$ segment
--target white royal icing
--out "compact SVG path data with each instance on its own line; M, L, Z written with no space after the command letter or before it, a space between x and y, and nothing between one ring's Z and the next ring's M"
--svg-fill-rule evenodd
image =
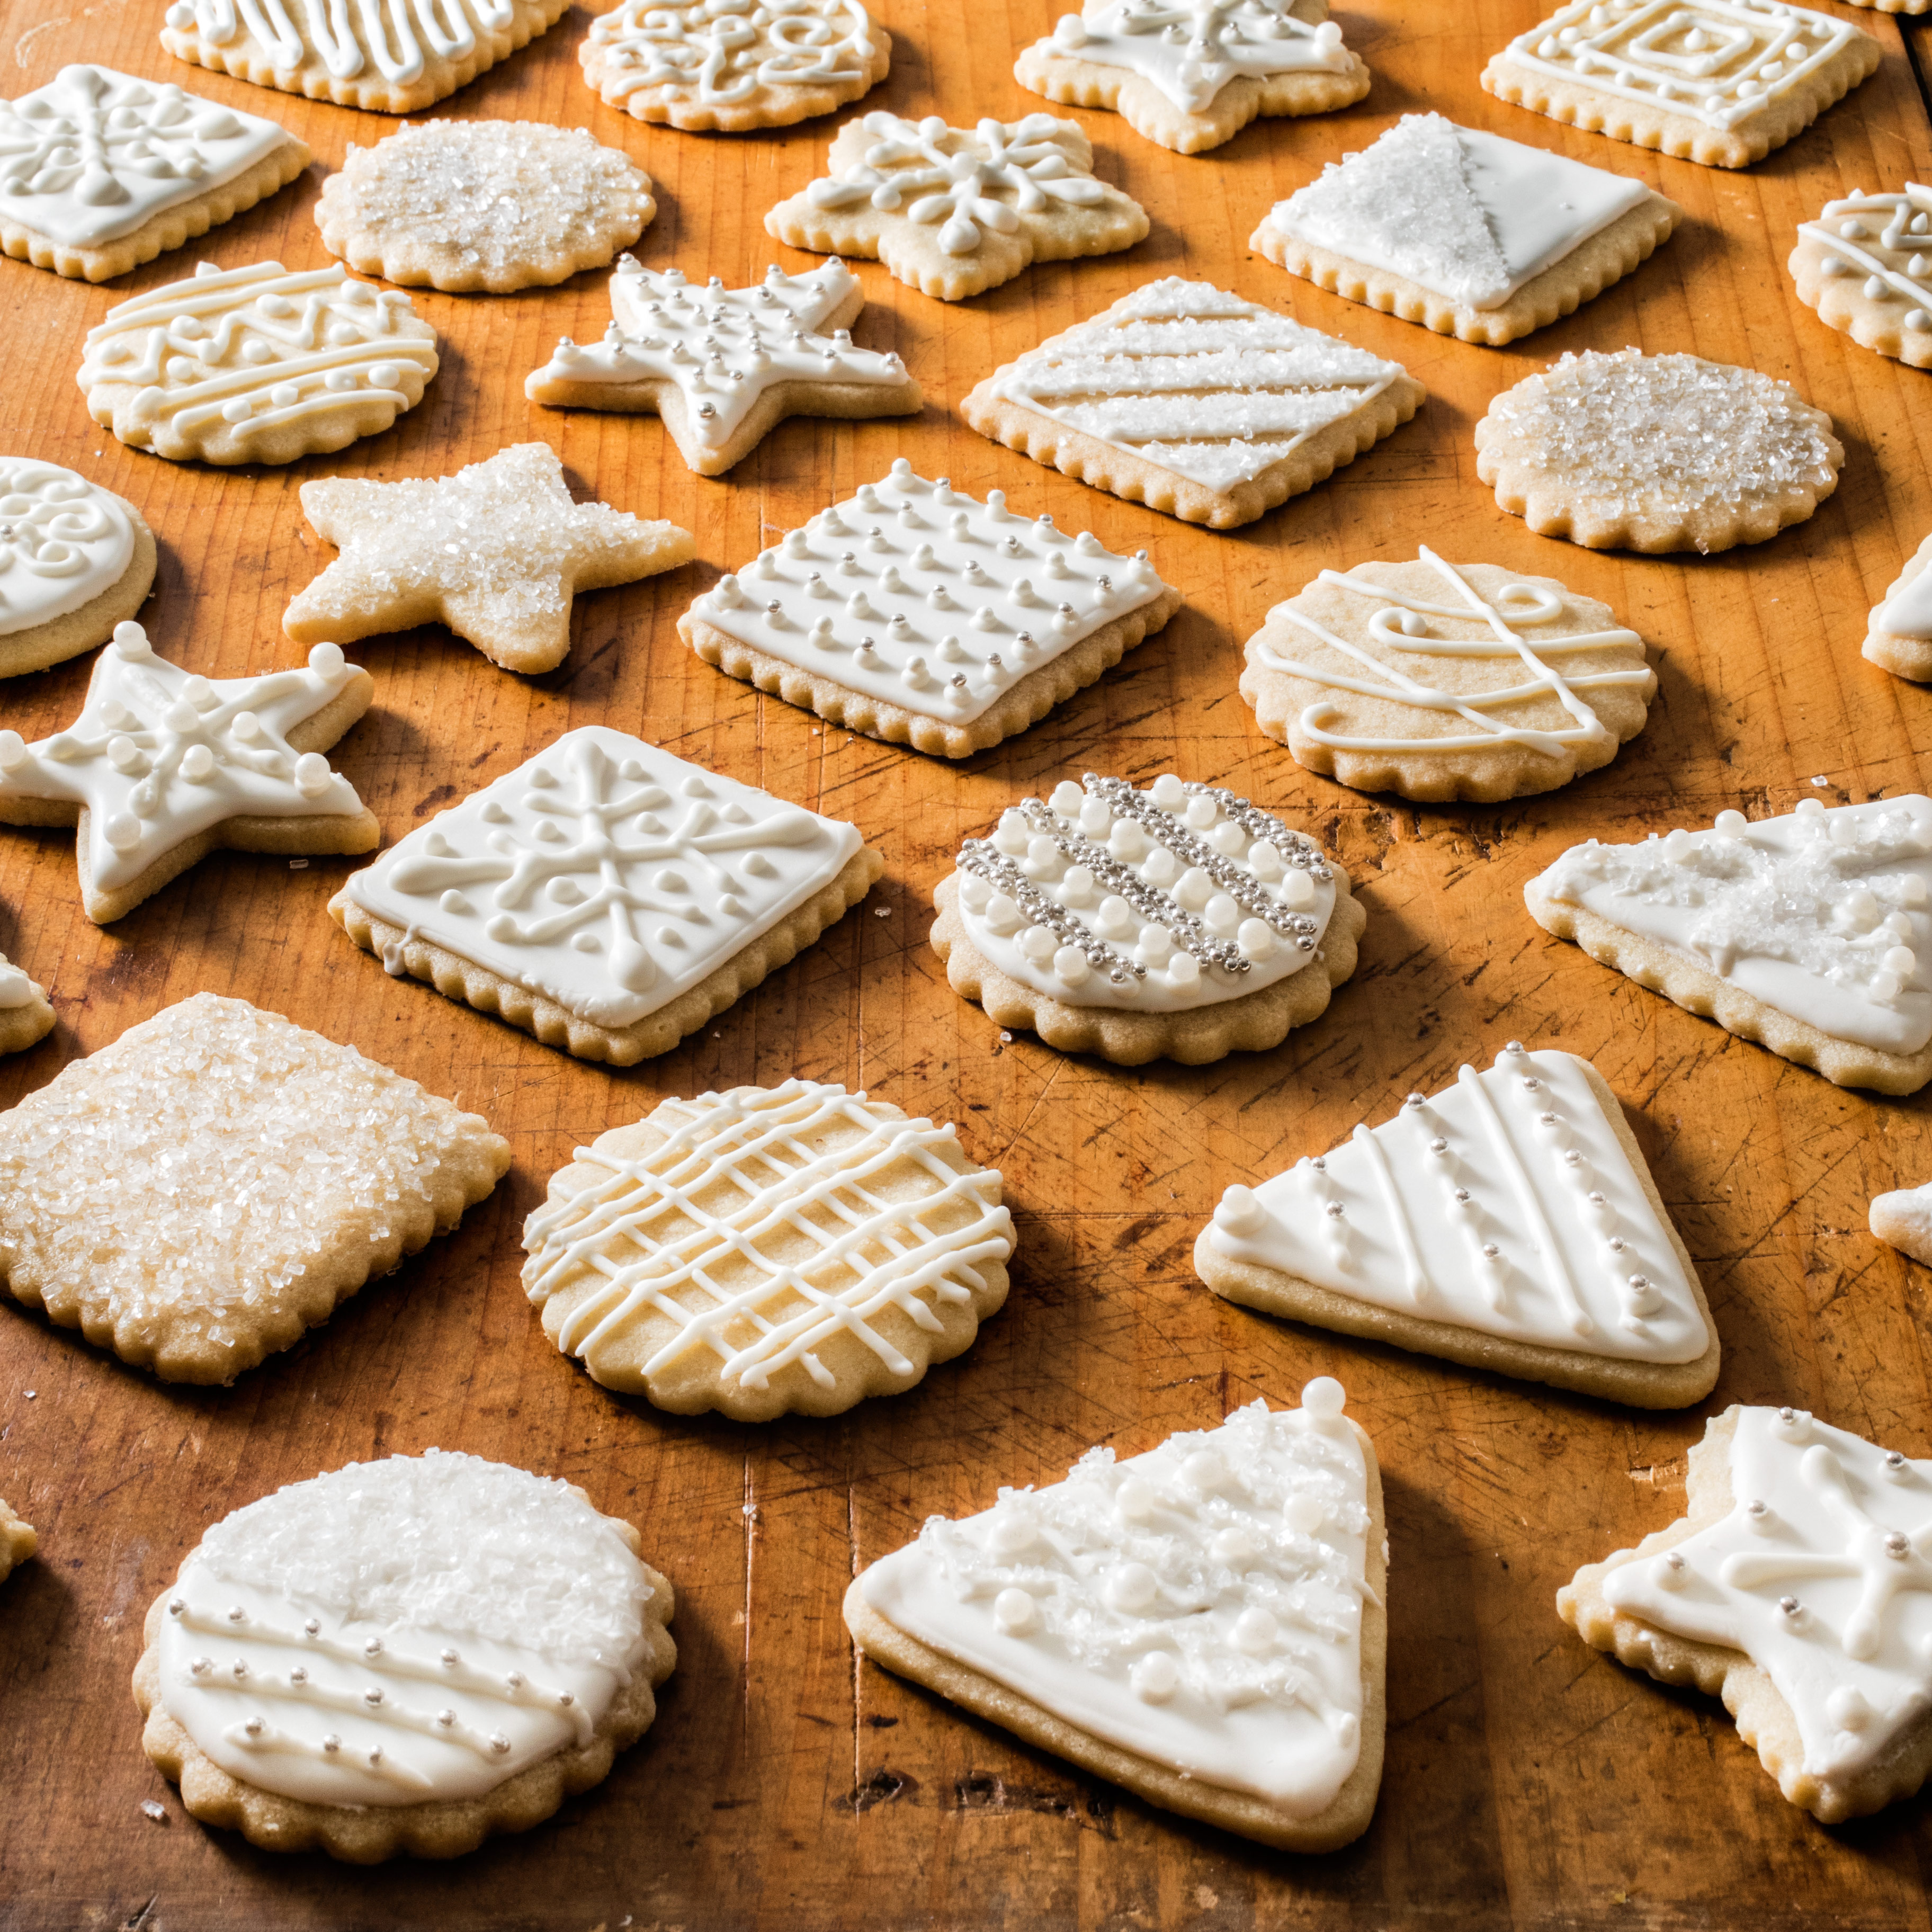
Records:
M836 878L862 845L858 830L696 766L634 736L601 726L566 732L543 752L418 828L346 883L349 898L379 918L552 1000L581 1018L612 1028L633 1024L694 987ZM384 962L394 973L404 970L399 952Z
M23 968L8 961L4 955L0 955L0 1011L16 1010L32 1004L36 997L36 987Z
M514 0L416 0L413 7L382 0L292 0L293 15L284 0L175 0L164 15L167 27L179 33L195 32L213 46L225 47L245 37L254 40L278 74L291 74L303 64L311 50L330 75L339 81L352 78L372 64L386 80L400 85L421 77L428 56L446 62L459 61L476 50L478 31L493 38L510 26L516 16Z
M990 841L968 841L958 856L959 916L976 950L1008 976L1071 1006L1168 1012L1193 1009L1262 989L1323 958L1320 944L1336 902L1334 881L1320 848L1244 798L1166 773L1143 794L1123 780L1088 774L1082 784L1063 782L1048 802L1030 798L1004 814Z
M1503 56L1516 67L1728 132L1805 82L1860 34L1858 28L1818 12L1772 0L1575 0L1511 42Z
M182 1564L157 1638L161 1703L217 1766L257 1788L323 1804L389 1806L479 1797L523 1769L587 1740L646 1647L643 1610L653 1589L616 1528L563 1483L466 1455L430 1450L424 1456L353 1465L280 1490L214 1524Z
M1402 374L1400 367L1211 286L1171 278L1150 284L1098 316L1027 352L990 378L992 393L1215 490L1255 478L1317 430L1360 408Z
M135 385L181 432L209 431L222 424L241 438L377 400L410 407L400 365L413 363L430 376L438 364L433 339L395 333L397 322L414 314L407 294L350 280L340 266L290 273L272 262L226 272L203 262L192 278L149 290L118 304L88 334L77 381L84 392L100 382Z
M717 276L700 290L677 270L646 270L628 254L621 257L608 286L613 318L602 341L586 346L563 338L550 362L529 378L530 388L546 382L626 384L656 379L676 382L682 392L691 434L702 444L719 448L729 441L758 400L777 383L903 386L908 373L899 355L856 348L845 328L826 337L818 329L860 286L856 277L838 260L794 277L772 266L758 286L728 290Z
M1618 1564L1602 1579L1606 1601L1668 1633L1742 1652L1768 1675L1796 1720L1807 1773L1818 1778L1852 1776L1875 1763L1906 1726L1922 1722L1932 1702L1932 1462L1911 1460L1795 1409L1750 1406L1738 1410L1730 1453L1732 1510L1658 1555Z
M1004 1262L1015 1245L1010 1212L996 1200L1002 1177L994 1170L958 1168L930 1151L943 1143L958 1154L956 1130L928 1120L886 1118L841 1086L791 1079L774 1090L744 1088L663 1104L656 1118L669 1137L650 1155L620 1162L584 1147L573 1158L604 1173L534 1211L526 1226L524 1287L540 1307L566 1277L588 1266L603 1282L574 1307L556 1336L560 1350L587 1360L652 1317L669 1318L676 1329L642 1365L647 1378L697 1350L716 1357L721 1382L757 1390L794 1363L827 1390L837 1382L817 1352L838 1335L854 1336L895 1376L915 1374L916 1366L874 1324L895 1309L929 1333L942 1329L932 1304L968 1305L987 1285L981 1264ZM922 1192L874 1194L868 1184L910 1165L922 1171ZM760 1243L790 1255L801 1232L816 1244L804 1260L768 1258ZM964 1204L969 1212L956 1226L936 1229L928 1222ZM829 1150L809 1143L830 1130L837 1137Z
M1821 244L1826 251L1820 268L1825 277L1862 277L1862 292L1870 301L1906 303L1901 326L1916 335L1932 332L1932 188L1908 182L1901 192L1866 194L1861 191L1826 204L1819 220L1799 224L1798 236Z
M0 637L44 624L79 609L118 581L133 559L135 538L131 521L121 500L69 470L32 459L0 457Z
M1922 569L1871 614L1870 626L1874 630L1896 636L1921 640L1932 639L1932 569Z
M1876 1196L1869 1205L1868 1222L1873 1235L1922 1261L1932 1254L1932 1182L1914 1188L1890 1191Z
M361 813L363 806L352 788L319 752L296 753L286 734L328 704L358 674L334 644L316 644L305 668L212 681L155 656L140 625L124 622L96 660L82 713L68 728L31 744L12 730L0 730L0 798L63 801L86 808L88 872L95 890L108 892L128 884L185 839L236 815L296 818Z
M1178 1432L1154 1450L1117 1463L1112 1448L1090 1450L1060 1482L1040 1490L1002 1489L992 1509L961 1520L929 1517L917 1540L863 1570L856 1586L866 1604L898 1630L1030 1700L1078 1729L1215 1787L1258 1796L1289 1818L1313 1816L1331 1803L1358 1761L1364 1711L1360 1637L1370 1526L1366 1465L1336 1382L1319 1377L1304 1388L1300 1410L1271 1412L1258 1400L1212 1430Z
M1735 809L1720 813L1712 830L1694 834L1681 830L1632 845L1604 845L1594 840L1570 849L1533 884L1550 898L1586 908L1622 929L1662 944L1770 1006L1838 1040L1900 1054L1916 1054L1932 1039L1932 988L1918 961L1932 954L1932 800L1916 794L1827 809L1817 799L1804 800L1792 814L1750 822Z
M1004 493L992 491L986 503L917 476L902 458L887 478L817 516L697 601L693 610L709 625L784 662L919 714L963 725L980 716L1022 678L1115 620L1154 601L1167 588L1142 554L1131 560L1108 550L1089 532L1068 538L1045 515L1032 523L1006 510Z
M1178 109L1190 113L1204 113L1224 88L1237 77L1260 80L1286 73L1347 72L1352 64L1340 26L1329 20L1316 26L1298 19L1289 11L1295 0L1108 0L1087 14L1064 14L1051 37L1035 44L1034 53L1046 59L1071 59L1124 68L1150 82Z
M191 94L172 83L152 83L99 66L73 64L62 68L51 83L10 101L0 100L0 219L13 218L61 244L90 248L130 234L158 213L234 178L290 138L280 125Z
M622 6L592 21L587 42L606 51L600 85L606 98L620 102L643 88L663 87L709 106L742 104L763 88L848 84L866 80L876 44L867 10L856 0L700 0L695 4L664 4L664 0L624 0Z
M885 212L901 212L921 225L939 225L938 244L948 254L962 257L977 252L987 232L1015 233L1021 214L1050 212L1056 203L1084 208L1102 202L1107 191L1064 143L1080 132L1074 124L1038 112L1010 124L982 118L972 132L951 128L938 116L914 122L883 110L867 114L860 124L873 140L862 158L836 176L812 181L805 192L816 208L836 209L865 205Z
M1373 1128L1358 1124L1350 1142L1251 1189L1231 1186L1217 1208L1208 1240L1219 1254L1295 1276L1362 1302L1534 1346L1659 1364L1695 1360L1709 1347L1708 1329L1672 1236L1591 1085L1583 1061L1560 1051L1528 1052L1512 1042L1486 1073L1462 1066L1455 1085L1432 1097L1412 1094L1395 1118Z
M1366 627L1375 641L1389 650L1478 661L1515 660L1530 674L1522 681L1478 692L1457 693L1426 685L1336 634L1288 603L1277 606L1269 616L1292 625L1370 674L1361 677L1280 655L1265 643L1256 645L1251 661L1262 669L1430 714L1456 714L1472 728L1465 734L1400 737L1337 734L1324 728L1340 707L1321 699L1304 707L1298 728L1312 742L1345 751L1451 753L1511 744L1555 757L1574 744L1604 742L1611 736L1582 694L1591 690L1634 687L1654 690L1655 676L1645 667L1564 676L1558 660L1571 652L1642 645L1640 634L1625 629L1584 630L1548 638L1522 634L1578 614L1566 595L1526 582L1505 583L1491 599L1480 595L1464 572L1422 546L1418 555L1442 578L1446 602L1389 590L1364 574L1375 566L1364 564L1346 574L1324 569L1316 581L1374 602ZM1554 697L1574 722L1554 730L1514 724L1490 715L1493 711ZM1442 620L1477 623L1491 634L1458 640L1440 634Z
M1412 280L1465 308L1494 310L1586 240L1649 197L1646 184L1430 114L1408 115L1364 152L1348 155L1271 211L1268 220L1281 234Z

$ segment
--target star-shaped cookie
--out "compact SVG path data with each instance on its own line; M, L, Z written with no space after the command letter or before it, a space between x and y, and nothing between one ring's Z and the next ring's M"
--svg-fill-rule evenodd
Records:
M624 584L688 562L694 553L691 534L668 522L648 522L601 503L573 503L556 454L545 444L522 444L448 476L382 482L334 477L304 484L302 506L316 531L342 554L288 606L284 628L296 642L356 639L440 621L504 668L526 674L551 670L568 654L572 603L576 592Z
M214 682L156 656L141 626L126 622L96 661L82 713L68 729L30 745L15 730L0 729L0 824L78 826L76 856L85 910L98 925L118 920L210 850L223 848L291 855L356 854L379 843L380 826L349 784L322 756L365 712L374 693L373 680L331 642L316 644L306 667Z
M796 277L772 266L759 286L728 290L717 276L699 290L679 270L649 271L626 255L608 285L614 318L602 343L584 347L565 338L550 362L527 378L526 395L545 405L659 414L689 466L700 475L719 476L742 459L782 420L791 414L854 418L917 412L923 395L897 354L855 348L848 331L865 304L862 284L839 260Z

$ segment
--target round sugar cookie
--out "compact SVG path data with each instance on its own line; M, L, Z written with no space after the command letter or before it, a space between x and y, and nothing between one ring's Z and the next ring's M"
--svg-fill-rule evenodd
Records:
M0 457L0 678L49 668L109 640L118 624L132 618L150 593L158 562L155 539L136 508L125 500L62 466L29 458Z

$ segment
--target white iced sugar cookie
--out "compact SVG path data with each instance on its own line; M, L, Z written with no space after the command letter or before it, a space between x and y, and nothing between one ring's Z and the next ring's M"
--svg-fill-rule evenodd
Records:
M0 638L16 633L78 610L117 582L128 569L135 548L135 532L122 500L64 467L26 458L0 458Z
M21 968L0 953L0 1054L22 1051L44 1037L55 1024L55 1015L42 988Z
M13 1011L25 1007L36 998L34 983L23 970L0 954L0 1011Z
M1924 1264L1932 1264L1932 1183L1912 1189L1891 1191L1876 1197L1870 1204L1868 1223L1873 1234Z
M1885 602L1871 614L1870 629L1919 642L1932 641L1932 570L1923 569L1897 584Z
M1901 193L1855 194L1826 204L1818 220L1799 224L1798 236L1816 242L1828 251L1821 269L1826 277L1855 277L1864 280L1864 294L1874 301L1897 300L1904 304L1900 326L1914 335L1932 334L1932 189L1908 182Z

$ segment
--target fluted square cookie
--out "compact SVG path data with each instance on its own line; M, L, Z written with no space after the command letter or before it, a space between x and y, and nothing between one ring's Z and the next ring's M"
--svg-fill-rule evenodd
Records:
M1008 512L1004 493L992 491L984 505L941 482L926 482L902 458L886 478L823 512L696 601L680 622L680 634L705 661L854 731L952 758L965 757L1028 728L1166 624L1181 601L1140 554L1132 560L1107 550L1089 532L1067 538L1044 515L1034 522Z
M312 158L309 148L275 122L228 109L170 83L155 83L98 65L70 64L44 86L0 104L0 252L68 277L97 283L122 274L230 220L299 176Z
M1852 194L1826 203L1818 220L1802 224L1787 265L1800 298L1827 324L1877 352L1916 368L1932 367L1932 190L1908 182L1901 191Z
M332 917L394 976L407 975L581 1058L624 1066L667 1052L788 962L865 896L884 866L852 825L815 814L604 726L568 731L525 763L432 819L349 879L328 908Z
M1870 612L1862 656L1895 674L1918 682L1932 680L1932 535L1928 535L1890 586L1882 602Z
M0 1054L22 1051L44 1039L56 1024L56 1016L43 988L20 968L0 953Z
M0 456L0 678L48 668L106 641L121 623L134 618L152 588L158 560L154 538L135 506L69 469L28 458Z
M347 1048L241 1001L201 993L130 1028L107 1048L76 1062L0 1118L0 1283L14 1298L166 1381L222 1384L294 1342L369 1280L388 1272L488 1196L509 1166L509 1145L483 1120Z
M1878 42L1846 21L1781 0L1573 0L1495 55L1481 74L1481 86L1500 98L1588 130L1709 166L1743 168L1784 145L1879 68Z

